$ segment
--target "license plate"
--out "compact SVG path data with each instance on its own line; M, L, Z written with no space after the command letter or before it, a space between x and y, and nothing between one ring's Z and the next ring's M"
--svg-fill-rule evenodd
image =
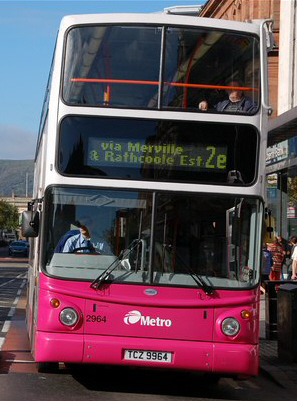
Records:
M125 350L124 353L124 359L127 360L139 361L152 362L167 363L171 363L172 359L172 353L168 352L154 351L132 350Z

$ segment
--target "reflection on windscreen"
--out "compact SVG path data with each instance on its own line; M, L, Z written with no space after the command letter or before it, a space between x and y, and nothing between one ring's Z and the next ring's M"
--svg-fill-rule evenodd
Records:
M49 216L46 241L45 268L50 275L71 279L91 281L112 267L112 271L106 279L115 283L126 283L183 286L195 286L199 285L193 276L198 275L210 287L248 287L254 285L259 278L261 205L258 200L210 195L184 195L168 193L155 193L143 191L118 191L54 188L48 191L46 198L49 206ZM156 228L151 232L152 220ZM154 217L151 210L155 210Z

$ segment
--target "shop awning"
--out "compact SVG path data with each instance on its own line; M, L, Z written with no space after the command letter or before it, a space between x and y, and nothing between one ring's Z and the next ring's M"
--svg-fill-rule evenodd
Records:
M270 121L268 129L268 147L283 141L292 137L297 136L297 107L295 107L282 114Z

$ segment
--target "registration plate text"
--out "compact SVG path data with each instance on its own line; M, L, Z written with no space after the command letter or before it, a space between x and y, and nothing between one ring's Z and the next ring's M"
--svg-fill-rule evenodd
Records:
M172 353L168 352L155 351L133 350L125 350L124 353L124 359L127 360L133 360L151 362L171 363L172 357Z

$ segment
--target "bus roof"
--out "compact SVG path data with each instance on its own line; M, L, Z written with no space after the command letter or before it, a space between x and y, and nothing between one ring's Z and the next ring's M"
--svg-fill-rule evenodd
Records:
M260 26L255 23L224 20L218 19L197 17L192 15L179 15L171 13L161 13L131 13L93 14L71 15L64 16L61 22L60 30L67 30L71 25L92 24L145 24L156 25L161 24L189 26L201 26L206 28L238 31L259 34Z

